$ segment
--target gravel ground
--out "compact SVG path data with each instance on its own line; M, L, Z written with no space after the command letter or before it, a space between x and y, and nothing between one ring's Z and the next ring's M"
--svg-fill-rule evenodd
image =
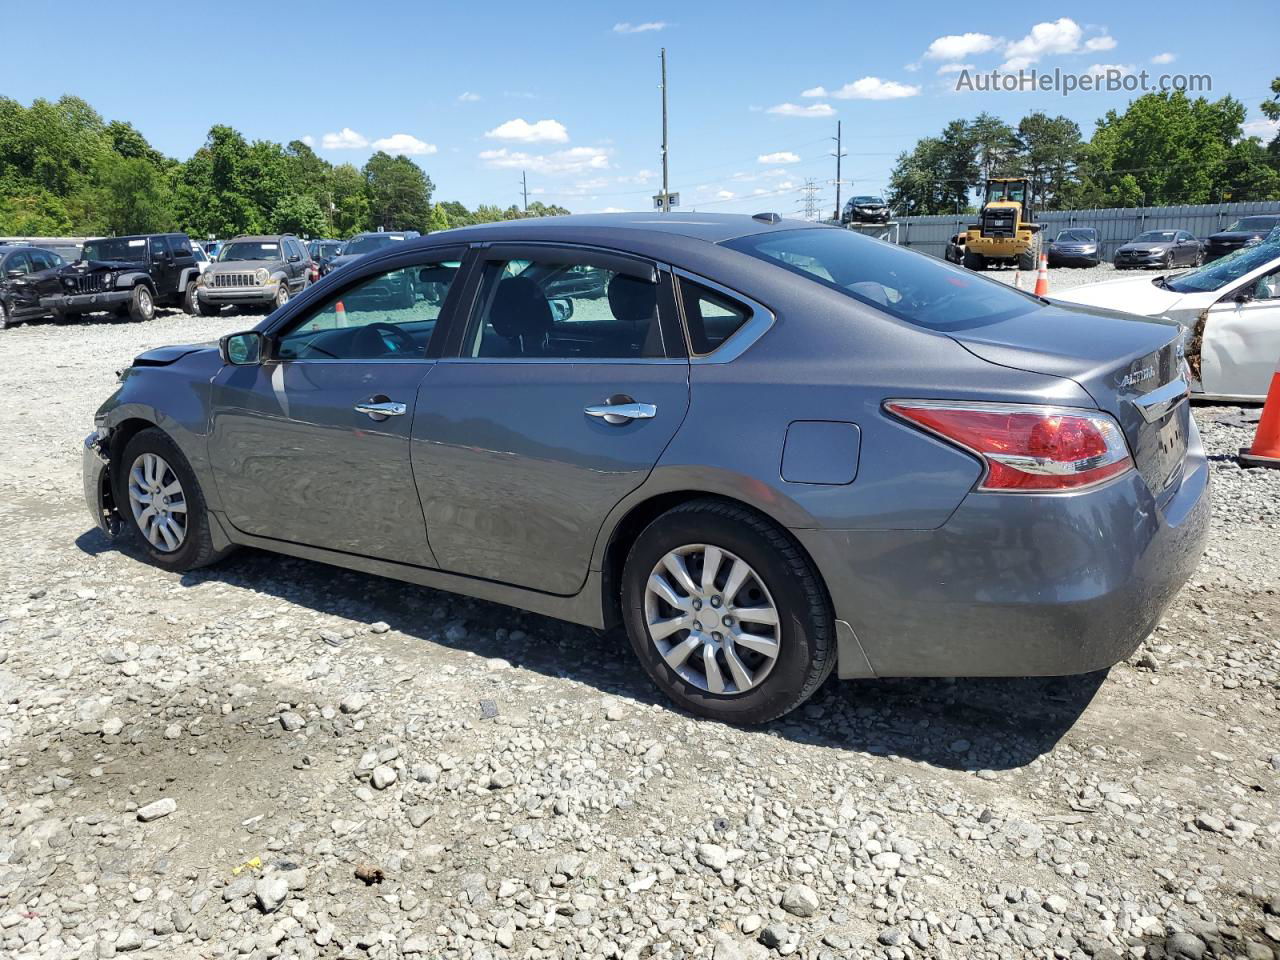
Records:
M752 958L1273 957L1280 953L1280 550L1280 472L1240 470L1231 455L1252 436L1249 409L1197 408L1214 462L1215 532L1201 567L1142 650L1107 674L1067 679L831 682L795 716L751 731L690 719L656 698L620 640L536 616L302 561L243 551L213 569L172 576L105 542L90 524L79 485L80 442L117 369L146 346L216 337L247 322L166 315L145 326L110 322L23 326L0 335L0 439L0 955L5 957L292 958Z

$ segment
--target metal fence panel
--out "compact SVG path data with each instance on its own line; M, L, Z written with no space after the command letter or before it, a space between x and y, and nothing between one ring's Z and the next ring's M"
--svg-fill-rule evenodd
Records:
M1280 215L1280 200L1219 204L1169 206L1148 208L1107 208L1040 212L1036 217L1047 237L1052 238L1061 230L1073 227L1089 227L1098 230L1104 258L1110 260L1119 246L1145 230L1162 229L1185 229L1200 239L1224 229L1239 218L1255 214ZM941 258L951 236L964 230L978 218L976 214L899 217L898 243Z

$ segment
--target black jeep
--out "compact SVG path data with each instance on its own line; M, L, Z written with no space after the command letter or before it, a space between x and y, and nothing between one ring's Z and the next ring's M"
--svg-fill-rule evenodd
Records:
M108 311L137 320L151 320L157 304L180 305L188 313L196 313L196 284L200 271L188 237L184 234L173 233L88 240L84 245L80 259L62 268L58 276L60 293L40 298L40 304L59 318L72 318L88 312Z

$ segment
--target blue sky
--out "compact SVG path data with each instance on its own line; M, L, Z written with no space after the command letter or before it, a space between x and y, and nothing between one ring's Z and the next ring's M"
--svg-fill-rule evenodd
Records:
M952 70L966 64L983 71L1006 65L1084 72L1095 65L1212 75L1213 99L1229 93L1242 100L1265 138L1259 105L1280 65L1274 54L1274 2L1233 3L1219 15L1202 3L1037 5L1021 6L944 3L649 3L391 3L318 0L284 6L226 0L183 6L134 2L120 15L92 2L5 4L4 29L10 39L0 63L0 93L24 101L70 93L86 98L105 118L130 120L165 153L184 159L200 146L211 124L230 123L251 138L308 138L329 161L361 164L377 145L412 155L436 182L438 199L507 204L518 201L521 170L528 171L530 197L584 211L649 208L660 181L659 47L668 50L672 189L681 192L683 209L796 212L804 179L813 177L831 203L835 122L844 122L844 195L882 191L895 156L952 119L988 110L1013 122L1034 108L1072 117L1088 135L1096 118L1133 98L1127 93L956 93Z

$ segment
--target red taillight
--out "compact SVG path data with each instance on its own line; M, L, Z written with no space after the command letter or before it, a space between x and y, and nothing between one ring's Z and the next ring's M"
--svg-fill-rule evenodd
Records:
M981 457L988 470L976 489L994 491L1040 491L1071 490L1096 484L1129 470L1134 465L1119 426L1109 415L1066 408L1010 404L987 404L941 401L904 401L887 402L889 411Z

